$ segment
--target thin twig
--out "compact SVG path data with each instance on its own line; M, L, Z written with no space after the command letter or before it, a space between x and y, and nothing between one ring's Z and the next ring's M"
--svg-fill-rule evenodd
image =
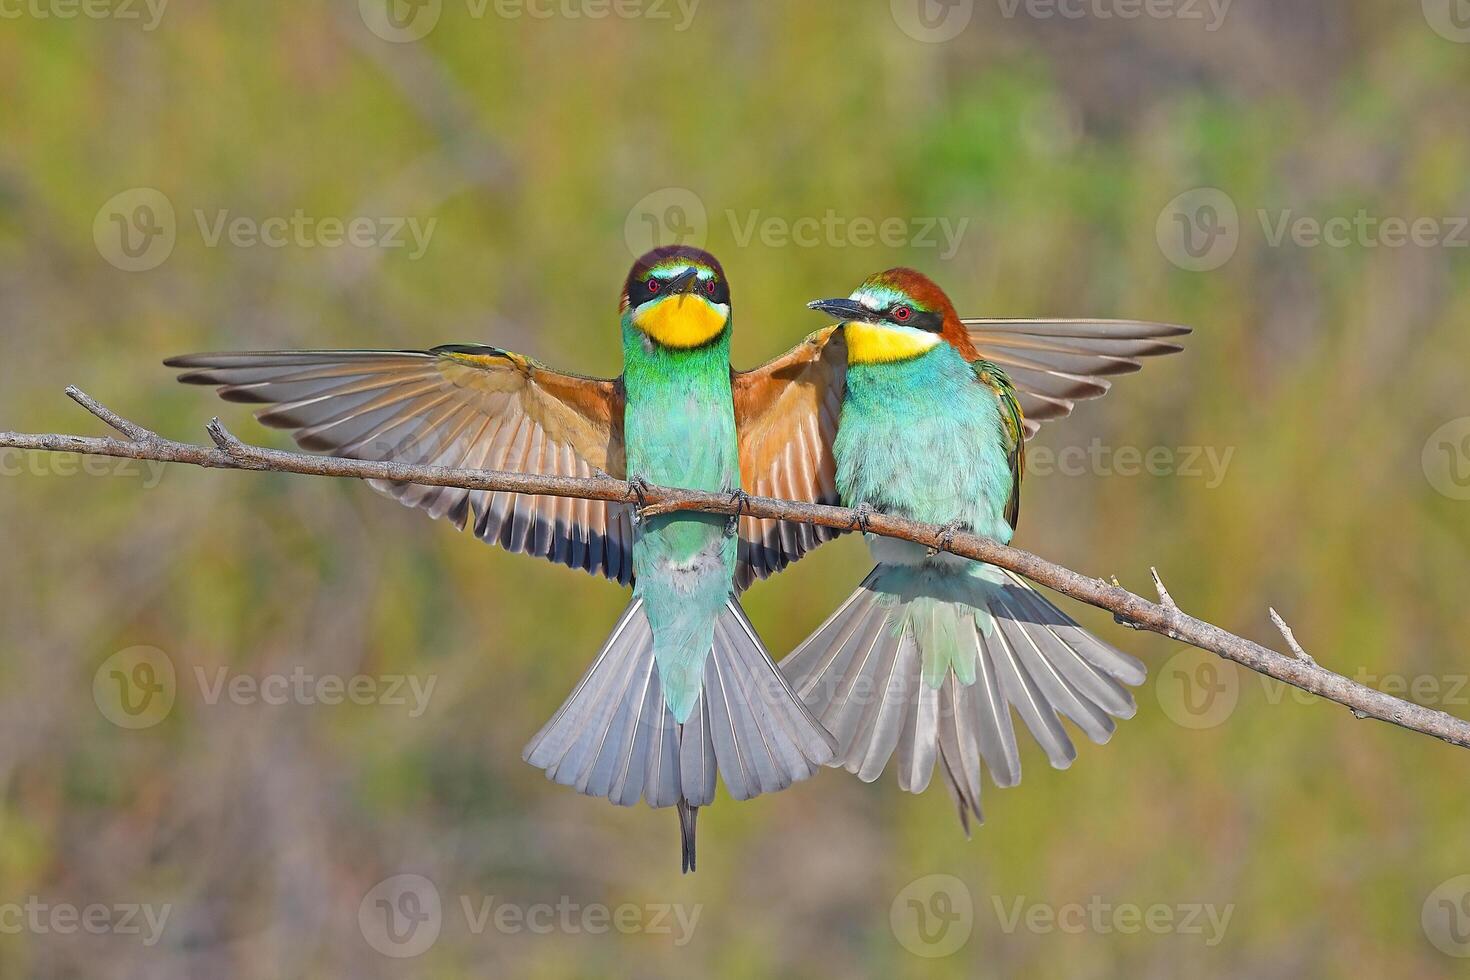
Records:
M233 458L242 460L249 459L251 448L240 440L229 431L218 417L214 417L206 425L206 431L217 446Z
M99 417L129 437L129 441L58 434L0 433L0 447L183 463L214 468L279 472L621 502L666 511L687 510L785 520L848 530L855 528L924 545L935 543L946 529L872 511L760 497L735 498L729 493L697 491L626 482L608 477L578 478L365 461L272 450L242 443L216 419L207 426L214 448L167 440L119 418L78 391L73 397ZM950 535L945 549L956 555L1000 566L1077 600L1111 612L1125 625L1146 629L1199 648L1351 709L1356 716L1377 718L1470 749L1470 722L1394 697L1326 669L1306 655L1280 616L1272 615L1295 656L1288 656L1186 614L1174 603L1155 573L1161 603L1153 603L1114 584L1067 569L1030 553L964 531Z
M64 390L68 396L92 414L133 441L138 442L147 442L158 439L157 434L120 416L98 403L75 386L69 386Z
M1156 567L1150 566L1150 572L1154 585L1162 606L1167 609L1174 610L1178 609L1177 605L1164 584Z
M1315 661L1303 648L1297 640L1291 627L1287 624L1282 616L1273 608L1269 608L1270 617L1282 635L1292 652L1302 661L1312 666L1318 666Z

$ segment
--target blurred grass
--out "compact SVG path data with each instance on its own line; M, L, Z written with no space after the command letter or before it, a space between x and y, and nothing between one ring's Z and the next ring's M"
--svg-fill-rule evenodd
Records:
M652 20L472 19L455 3L424 42L392 46L367 33L352 4L169 6L156 32L118 21L11 19L0 40L0 426L35 431L95 430L60 393L68 382L167 435L196 438L216 411L243 436L283 446L240 411L174 385L158 360L190 349L497 343L588 374L618 371L615 295L631 260L623 229L633 203L664 187L687 187L708 209L708 241L735 283L737 364L756 364L821 324L800 305L900 262L930 271L968 313L1133 316L1192 324L1189 348L1042 432L1041 446L1209 447L1234 453L1218 488L1187 476L1039 475L1028 482L1019 545L1142 590L1155 563L1189 611L1266 641L1272 603L1320 661L1343 672L1462 678L1468 511L1425 481L1419 452L1440 423L1469 414L1466 252L1451 248L1270 248L1257 214L1445 216L1470 214L1469 49L1436 35L1412 5L1238 2L1216 34L1186 22L1006 19L983 4L965 35L937 46L899 32L884 4L702 5L686 33ZM1153 679L1111 745L1056 773L1028 750L1023 787L985 795L987 823L966 843L941 789L916 798L834 772L771 798L712 806L702 817L700 873L678 877L672 815L603 805L551 785L519 760L520 747L564 697L625 601L609 584L489 549L353 485L172 469L150 490L141 478L6 474L0 687L0 902L172 902L173 919L156 947L122 935L0 934L4 975L569 976L595 970L678 975L1451 975L1463 972L1420 929L1420 905L1440 882L1470 870L1463 760L1455 750L1238 676L1241 701L1224 725L1195 731L1172 722ZM702 918L688 947L657 935L471 934L457 910L459 894L520 903L698 902ZM428 252L206 247L193 214L290 215L397 215L437 221ZM299 664L316 673L434 676L430 709L205 704L192 670L288 674ZM994 904L1088 902L1234 906L1222 943L1184 934L1004 931ZM866 565L861 543L844 539L752 592L747 606L773 652L789 651L851 589ZM743 245L729 217L819 218L838 215L969 221L960 249ZM405 870L428 875L446 900L445 933L421 960L379 957L357 932L357 905L375 882ZM180 702L157 728L123 732L90 699L92 672L115 651L141 644L166 650L180 672ZM179 213L178 246L160 268L130 275L105 263L90 238L102 202L136 185L161 189ZM1221 269L1191 274L1168 263L1153 232L1165 202L1196 185L1223 188L1240 208L1240 249ZM954 957L926 962L894 940L889 905L910 881L935 872L959 876L975 898L975 935ZM1078 618L1160 670L1176 648L1083 608Z

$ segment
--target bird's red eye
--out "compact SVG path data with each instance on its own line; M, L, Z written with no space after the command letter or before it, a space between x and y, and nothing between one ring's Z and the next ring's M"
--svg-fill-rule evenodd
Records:
M647 281L647 285L648 291L652 294L657 293L661 287L660 280L654 277L650 277Z
M894 319L901 322L906 321L910 318L912 312L910 308L906 306L899 306L893 310L892 315Z
M705 290L708 295L713 296L715 292L715 283L712 278L705 283Z

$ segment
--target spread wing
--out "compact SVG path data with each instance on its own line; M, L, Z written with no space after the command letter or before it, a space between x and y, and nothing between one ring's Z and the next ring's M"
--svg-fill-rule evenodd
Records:
M164 362L183 371L181 382L216 386L225 400L269 404L256 415L267 426L289 429L300 447L341 457L569 477L625 476L622 381L586 378L555 372L524 356L487 346L448 346L426 351L249 352L187 355ZM464 529L473 515L474 533L485 541L627 583L632 580L632 527L630 507L618 503L373 481L374 488Z
M1077 401L1104 396L1112 386L1107 377L1134 372L1141 368L1140 358L1179 352L1182 346L1165 339L1189 334L1189 328L1169 324L1122 320L1050 319L962 319L981 358L1000 367L1009 376L1024 417L1026 438L1035 434L1041 422L1070 415Z
M731 373L743 489L754 495L837 505L836 466L832 451L843 399L847 361L845 341L839 328L829 327L812 334L787 353L751 371ZM834 528L741 516L735 586L741 589L784 568L811 550L844 532Z
M982 383L992 390L998 400L1006 447L1013 482L1011 494L1006 506L1005 517L1012 529L1016 528L1019 516L1020 492L1025 466L1025 426L1026 420L1013 383L1004 371L990 361L978 360L972 363L977 376Z
M1183 347L1166 339L1190 333L1187 327L1142 321L1062 319L964 319L980 358L999 371L987 371L982 380L996 388L1008 429L1017 432L1011 457L1016 487L1006 513L1013 527L1019 512L1019 486L1024 464L1024 441L1038 430L1040 422L1069 415L1078 401L1100 397L1112 387L1108 377L1139 371L1142 358L1177 352ZM753 371L733 373L733 384L743 487L756 495L822 503L838 503L832 450L844 392L846 350L841 330L834 326L814 333L793 350ZM740 589L779 570L843 531L791 523L741 517L737 585Z

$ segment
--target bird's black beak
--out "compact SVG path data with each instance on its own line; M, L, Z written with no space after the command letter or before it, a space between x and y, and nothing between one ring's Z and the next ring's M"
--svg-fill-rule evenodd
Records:
M693 292L697 283L698 269L691 266L668 281L669 294L687 294Z
M812 301L808 304L809 308L829 315L841 322L870 322L876 318L876 314L858 302L845 298Z

